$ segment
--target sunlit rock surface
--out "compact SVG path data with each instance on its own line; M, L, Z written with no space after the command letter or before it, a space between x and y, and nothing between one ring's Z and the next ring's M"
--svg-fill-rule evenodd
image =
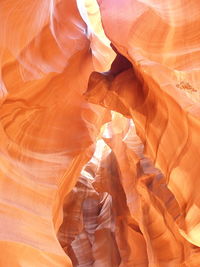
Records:
M57 266L104 267L200 267L200 199L199 194L200 182L198 178L200 171L199 159L200 155L199 136L200 130L199 81L200 67L200 12L198 0L137 0L67 0L23 0L1 0L0 5L1 26L0 31L0 211L0 267L53 267Z

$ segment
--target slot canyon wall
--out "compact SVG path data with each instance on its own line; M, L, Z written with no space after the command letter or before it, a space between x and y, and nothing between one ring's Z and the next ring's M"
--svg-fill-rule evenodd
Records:
M200 9L198 0L39 0L1 0L0 5L0 146L0 266L5 267L135 267L200 267L200 199L199 195L200 151L199 141L200 127L200 78Z

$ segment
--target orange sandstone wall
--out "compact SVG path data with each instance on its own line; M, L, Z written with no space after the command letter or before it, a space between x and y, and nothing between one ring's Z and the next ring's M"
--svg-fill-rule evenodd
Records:
M200 23L199 0L166 1L140 0L103 0L95 1L67 0L36 1L2 0L0 4L0 147L0 266L9 267L71 266L120 267L148 266L153 267L196 267L200 265L199 247L200 245L199 178L200 165L198 161L200 155L199 140L200 123L199 92L199 73L200 55L199 51ZM105 140L104 149L95 164L87 166L87 171L92 177L91 181L80 172L93 155L97 139ZM111 116L110 110L115 110L126 117ZM134 120L135 128L130 122L130 118ZM107 129L109 136L102 130Z

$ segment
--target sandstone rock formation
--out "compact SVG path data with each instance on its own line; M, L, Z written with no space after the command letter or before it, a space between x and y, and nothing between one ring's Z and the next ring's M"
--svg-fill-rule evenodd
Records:
M0 225L0 267L62 267L66 266L95 267L200 267L200 211L199 182L200 165L198 159L200 155L199 139L200 127L199 85L200 63L200 12L198 0L116 0L39 0L1 0L0 5L1 26L0 31Z

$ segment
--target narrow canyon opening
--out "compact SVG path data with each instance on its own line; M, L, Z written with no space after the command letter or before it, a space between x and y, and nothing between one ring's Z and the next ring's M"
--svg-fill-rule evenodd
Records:
M153 164L150 159L144 156L144 147L140 139L137 135L133 121L119 113L111 111L111 120L102 126L95 146L95 150L93 156L84 167L75 186L65 199L63 210L63 222L58 232L58 239L65 252L71 259L74 266L110 266L114 267L121 266L133 266L137 252L137 241L144 242L144 232L143 225L147 224L146 235L150 229L149 223L155 215L159 217L159 212L166 204L172 216L176 219L179 213L179 207L174 197L167 187L166 182L162 174ZM149 208L147 205L149 201L157 202L155 208ZM143 242L143 253L147 253L147 247ZM137 257L144 257L145 254L139 255L138 253ZM135 246L132 245L135 240ZM143 222L140 221L142 216Z

